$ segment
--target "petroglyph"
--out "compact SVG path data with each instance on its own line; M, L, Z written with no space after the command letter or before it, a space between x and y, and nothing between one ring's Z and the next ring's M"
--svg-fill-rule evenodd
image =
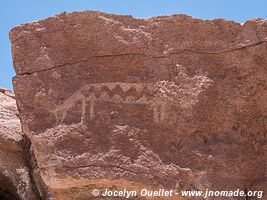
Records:
M153 107L154 112L154 116L155 122L160 122L161 119L163 119L160 114L164 108L164 102L159 99L155 99L154 95L155 91L154 83L129 83L115 82L113 83L98 83L88 84L83 87L77 91L62 104L57 106L57 108L51 111L55 115L58 124L62 124L67 114L67 111L74 108L76 104L81 104L81 122L83 123L86 117L89 117L89 120L93 120L95 117L95 102L108 102L122 104L128 104L147 105ZM86 113L86 106L89 106L89 113Z
M175 81L160 81L152 83L129 83L117 82L97 83L87 84L70 96L63 104L59 105L55 109L51 111L54 115L57 121L57 124L63 124L68 111L75 108L75 105L80 104L81 109L80 122L83 123L86 118L90 120L95 119L97 111L95 109L95 104L98 102L108 102L118 104L123 104L146 105L153 110L153 121L156 123L161 123L168 119L167 110L170 106L186 108L191 106L197 103L197 97L205 88L199 87L203 81L207 87L207 82L211 82L211 80L204 76L195 76L191 78L181 71L176 78L180 75L179 79L186 79L187 84L178 85ZM188 85L190 86L190 90L187 89Z

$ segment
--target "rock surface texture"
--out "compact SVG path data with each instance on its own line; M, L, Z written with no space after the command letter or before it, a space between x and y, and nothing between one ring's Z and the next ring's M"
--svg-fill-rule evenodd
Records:
M86 199L103 199L91 195L92 189L116 189L164 188L182 190L250 190L266 190L266 171L267 83L267 21L262 19L250 20L243 24L221 19L209 20L194 19L185 15L178 15L155 17L147 19L136 19L132 17L87 11L83 12L65 13L50 18L16 27L10 33L14 66L16 73L13 83L23 131L31 141L30 156L33 177L43 199L71 200ZM248 199L243 197L233 199Z
M21 126L17 111L16 104L14 99L14 95L10 92L6 90L0 88L0 200L32 200L39 199L37 190L34 190L34 186L32 183L30 173L29 166L27 162L27 154L24 150L26 145L27 145L24 137L21 131Z

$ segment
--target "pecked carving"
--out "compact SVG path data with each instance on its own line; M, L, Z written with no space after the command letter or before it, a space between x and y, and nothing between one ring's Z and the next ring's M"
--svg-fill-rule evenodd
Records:
M85 119L91 120L95 119L97 111L95 109L95 104L98 102L103 102L117 104L122 104L126 106L131 104L134 105L145 105L153 111L153 121L156 123L161 123L169 119L168 118L167 110L172 107L179 108L187 108L192 106L197 103L197 98L200 93L207 88L212 81L204 75L197 75L193 77L189 77L185 72L185 69L179 65L177 65L177 75L173 81L160 81L149 83L135 83L117 82L97 83L87 84L73 94L61 104L56 106L56 108L50 111L54 114L57 121L57 125L64 123L68 110L73 109L79 104L80 110L80 122L84 123ZM178 84L181 80L183 78L183 84ZM205 84L205 88L201 86Z
M118 104L128 104L145 105L152 106L157 113L160 108L163 102L154 98L155 88L152 83L129 83L115 82L113 83L99 83L87 84L77 91L67 99L65 100L63 104L58 105L55 109L51 111L55 116L57 120L57 124L61 124L63 123L69 109L73 109L76 104L81 104L81 123L84 123L85 118L89 118L89 120L93 120L95 117L95 102L108 102ZM86 113L86 109L87 105L89 108L89 113Z
M14 28L10 33L12 44L13 62L16 73L13 81L19 113L25 135L31 140L31 162L34 180L44 199L72 200L97 199L91 195L91 190L97 188L124 189L157 188L184 190L199 190L208 189L209 191L242 189L249 190L265 190L265 185L260 181L265 173L264 136L266 129L266 75L266 44L263 40L266 36L266 19L254 19L242 24L223 19L201 20L184 15L172 15L140 19L97 12L86 11L84 12L64 13L60 15Z

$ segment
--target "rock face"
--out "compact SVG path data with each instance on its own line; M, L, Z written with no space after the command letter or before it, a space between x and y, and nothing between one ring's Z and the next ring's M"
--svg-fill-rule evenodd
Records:
M21 131L21 126L20 121L18 117L16 105L13 94L6 90L0 88L0 199L3 200L32 200L39 199L37 193L33 184L32 184L29 167L27 160L26 152L24 152L24 147L26 144L26 142Z
M181 190L235 190L266 190L266 154L267 98L266 82L267 78L267 21L259 19L251 20L241 24L221 19L211 20L198 20L185 15L162 16L145 19L136 19L129 16L112 15L99 12L87 12L64 13L54 17L16 27L9 33L12 44L13 59L16 75L13 82L23 130L31 140L30 155L33 170L32 174L43 199L98 199L91 194L92 189L117 188L167 188Z

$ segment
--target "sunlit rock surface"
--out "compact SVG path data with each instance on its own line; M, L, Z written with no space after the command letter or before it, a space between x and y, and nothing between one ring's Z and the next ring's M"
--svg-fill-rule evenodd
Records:
M27 143L21 131L21 126L17 111L16 103L14 99L14 95L9 91L0 88L0 200L15 200L19 199L24 200L34 200L38 199L38 193L32 182L30 174L30 168L27 162L27 154L24 150L27 145Z
M91 194L93 189L117 188L167 188L179 190L233 190L238 188L245 191L252 190L266 190L266 155L267 97L266 83L267 77L267 21L262 19L251 20L241 24L221 19L209 20L195 19L185 15L176 15L137 19L131 17L86 11L84 12L64 13L50 18L16 27L9 33L12 44L13 59L16 75L13 82L23 130L32 143L30 156L33 169L33 177L43 199L98 199Z

